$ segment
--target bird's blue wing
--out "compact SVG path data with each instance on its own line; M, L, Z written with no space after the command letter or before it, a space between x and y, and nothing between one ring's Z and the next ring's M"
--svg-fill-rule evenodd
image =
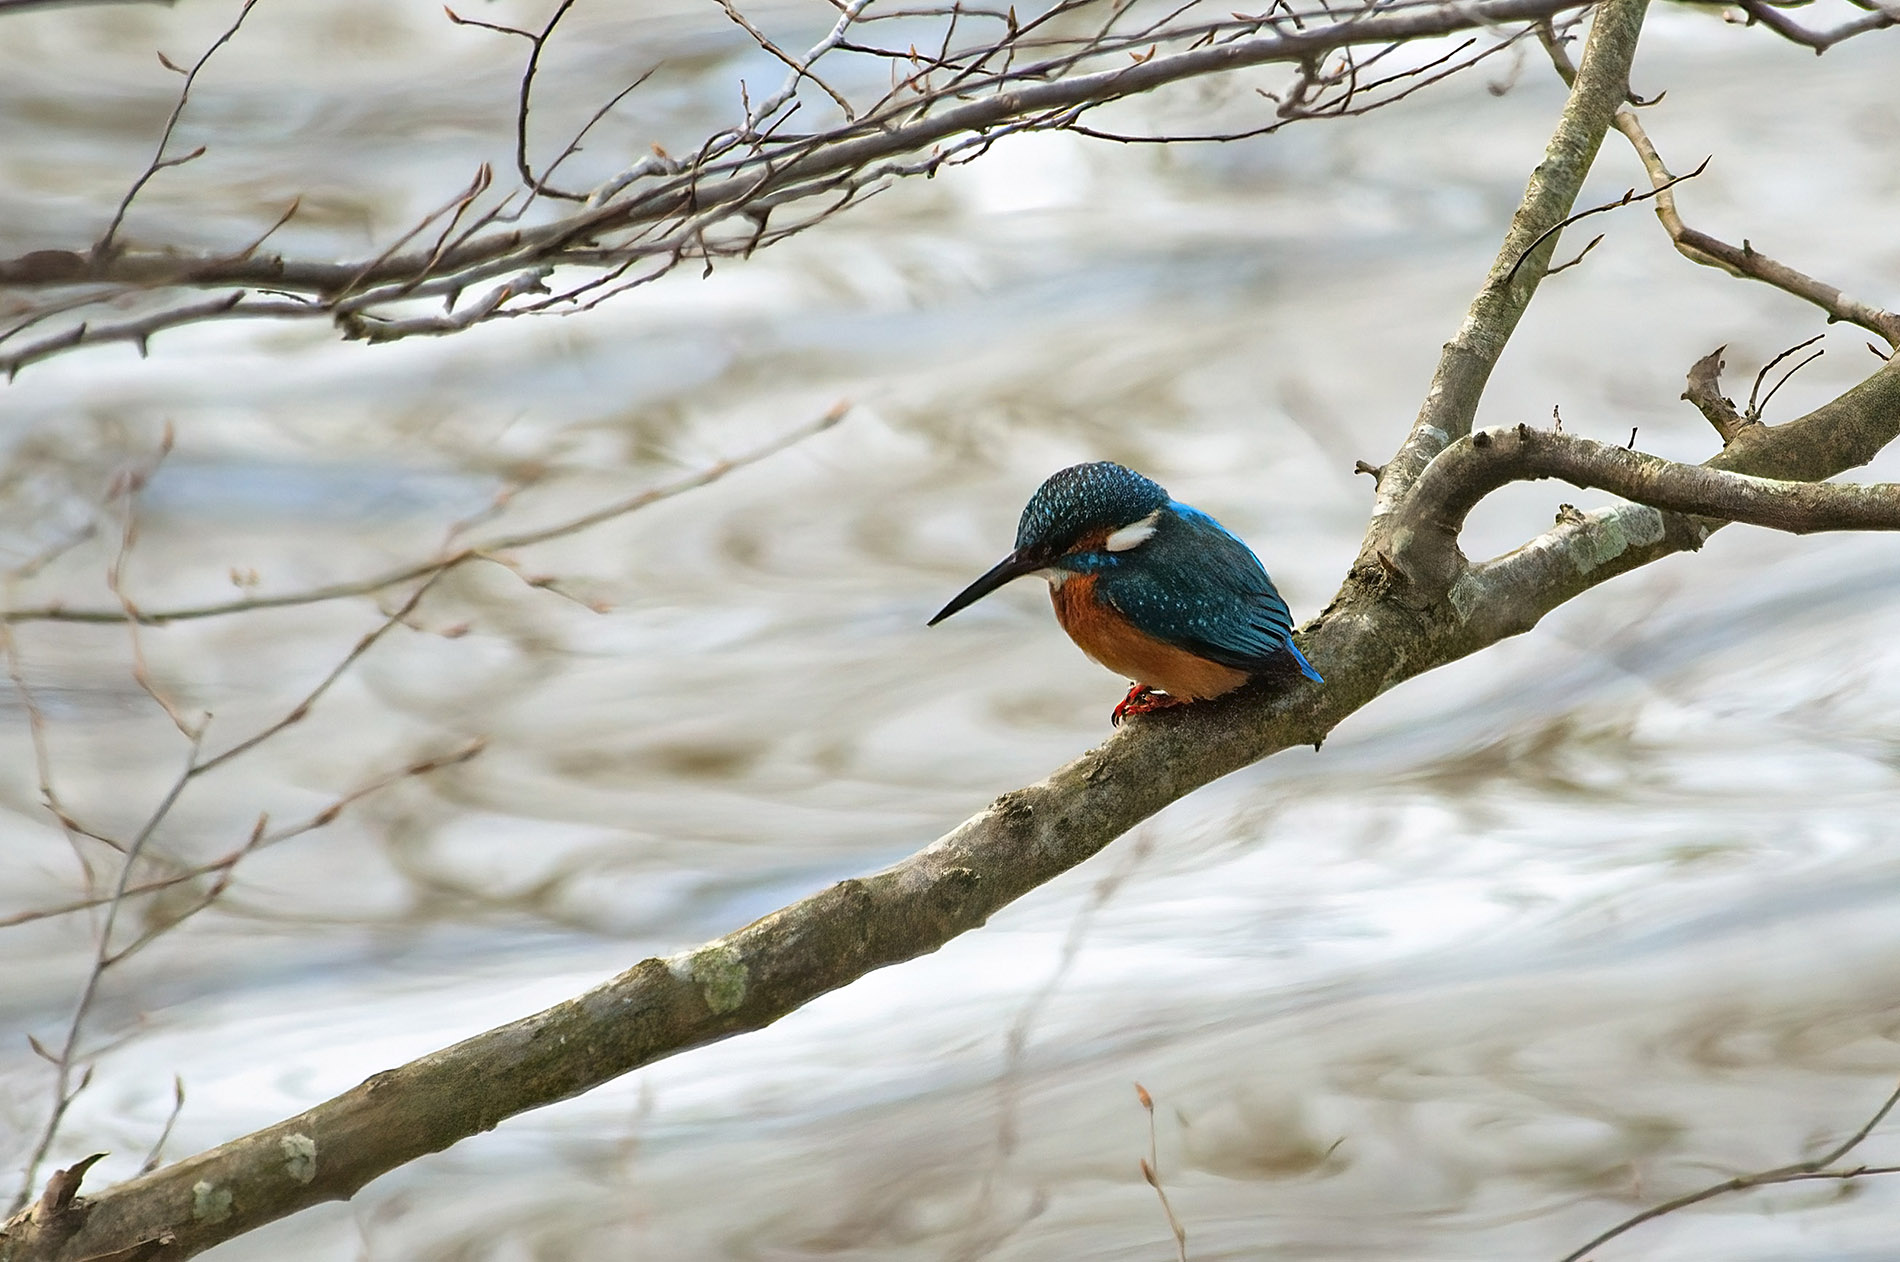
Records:
M1154 535L1101 573L1097 592L1143 632L1223 665L1254 673L1288 656L1308 678L1324 682L1292 642L1293 617L1253 552L1209 515L1175 501L1162 510Z

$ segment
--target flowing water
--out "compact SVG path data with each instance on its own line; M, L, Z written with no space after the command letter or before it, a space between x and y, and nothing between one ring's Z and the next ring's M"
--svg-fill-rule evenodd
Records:
M128 1176L187 1090L167 1154L182 1156L310 1106L382 1068L528 1012L913 849L1100 740L1123 685L1077 654L1024 583L927 632L928 614L1007 548L1022 500L1051 469L1087 457L1135 464L1255 543L1300 618L1322 606L1353 555L1371 495L1351 463L1389 455L1485 266L1562 98L1546 67L1505 57L1389 111L1240 145L1166 149L1027 137L703 278L682 273L576 318L508 321L449 338L368 348L301 325L206 325L30 366L1 397L0 560L15 566L96 521L101 531L9 591L12 605L105 605L125 504L101 499L174 428L177 445L140 497L122 585L146 608L308 588L430 555L451 527L516 488L494 530L552 521L704 467L853 401L842 425L717 483L519 557L558 594L495 567L459 569L289 731L193 782L152 843L167 862L205 861L242 843L259 811L290 824L412 762L486 738L478 759L365 796L333 824L248 856L222 900L108 975L87 1029L98 1063L52 1158L111 1150L95 1181ZM1293 750L1199 792L937 954L871 976L755 1034L681 1056L482 1136L221 1249L234 1258L1171 1258L1168 1220L1137 1168L1151 1141L1134 1082L1153 1092L1160 1175L1195 1258L1552 1259L1653 1200L1814 1153L1860 1124L1900 1074L1900 859L1889 848L1900 790L1900 550L1884 537L1788 538L1740 528L1560 609L1531 634L1403 686L1348 720L1320 751ZM367 258L509 149L518 41L448 23L434 5L269 0L203 77L179 138L208 155L154 179L126 223L131 239L228 249L304 198L278 240L287 252ZM1879 34L1813 55L1703 13L1657 12L1636 74L1652 135L1678 170L1716 158L1681 194L1691 221L1892 306L1900 302L1900 42ZM1499 370L1481 419L1543 423L1702 460L1714 436L1677 394L1692 360L1726 342L1734 393L1765 358L1824 327L1796 301L1678 260L1643 207L1592 220L1605 243L1546 287ZM232 5L84 7L0 17L0 250L84 246L147 157L179 82L152 54L188 63L231 18ZM131 836L183 766L187 743L135 681L124 628L22 623L17 657L46 725L51 785L89 829ZM601 154L686 146L730 115L736 77L779 74L713 4L581 5L545 92L550 134L658 60ZM223 749L285 714L383 615L364 598L145 630L137 642L155 681ZM1900 1181L1776 1188L1671 1216L1600 1252L1601 1258L1892 1258ZM23 1036L57 1044L92 958L96 919L75 915L0 929L0 1154L17 1170L44 1117L51 1073ZM0 719L5 915L78 897L85 874L44 810L23 700L10 689ZM1769 417L1794 417L1872 370L1859 332L1836 328ZM1508 549L1576 492L1512 487L1473 518L1468 552ZM1584 197L1604 202L1643 177L1614 134ZM1207 103L1190 89L1131 107L1122 120L1177 122ZM189 888L132 905L123 934L189 907ZM830 19L815 1L755 12L794 35ZM1900 1159L1900 1138L1876 1134L1859 1156Z

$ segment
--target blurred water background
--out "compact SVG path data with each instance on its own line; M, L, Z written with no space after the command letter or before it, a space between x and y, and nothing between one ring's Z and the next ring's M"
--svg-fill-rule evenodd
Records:
M1254 542L1301 619L1322 606L1353 556L1371 494L1351 464L1389 455L1485 267L1563 97L1547 65L1505 56L1386 112L1231 146L1123 147L1059 135L1022 138L704 278L685 271L591 312L368 348L301 325L206 325L32 365L0 395L0 560L12 567L96 520L102 533L9 590L10 605L106 605L119 516L103 491L174 428L177 446L143 496L124 586L147 608L234 596L233 571L270 595L429 556L451 526L518 486L500 525L541 523L704 467L852 400L843 425L705 489L521 556L576 600L483 566L460 569L289 732L194 783L154 843L182 863L228 852L261 812L292 822L406 763L486 737L479 759L369 796L332 825L247 858L225 898L110 977L90 1026L98 1063L52 1158L111 1150L93 1181L127 1177L159 1133L179 1074L189 1097L165 1151L181 1157L309 1106L378 1070L522 1014L908 852L1101 739L1123 686L1072 649L1026 583L927 633L924 618L1006 549L1021 502L1048 471L1090 457L1132 463ZM1161 1171L1195 1258L1553 1258L1651 1200L1809 1154L1858 1125L1900 1074L1900 855L1889 849L1900 785L1900 545L1881 537L1790 538L1739 528L1561 609L1531 634L1404 686L1347 721L1321 751L1291 751L1198 793L940 953L869 977L756 1034L681 1056L471 1141L217 1251L235 1259L1166 1259L1174 1243L1136 1164L1150 1142L1134 1081L1156 1097ZM368 258L510 147L519 42L451 24L428 2L266 0L202 80L179 137L208 155L152 181L126 224L131 240L230 249L304 199L276 243L289 254ZM1820 57L1704 12L1656 11L1635 74L1651 133L1676 170L1715 160L1681 195L1689 221L1892 306L1900 301L1900 39L1875 34ZM1678 393L1690 362L1726 342L1733 393L1769 355L1824 328L1794 299L1683 263L1642 207L1593 220L1606 242L1543 290L1494 380L1483 421L1545 423L1699 461L1715 439ZM148 156L178 86L153 51L187 63L231 20L234 5L189 0L0 17L0 252L85 247ZM781 74L711 2L579 6L542 82L549 138L655 62L661 71L614 116L597 159L690 145L731 118L737 81ZM134 681L126 629L26 622L14 632L62 801L93 829L128 836L178 773L186 743ZM228 745L287 710L382 616L367 598L146 630L138 640L159 684ZM1602 1258L1892 1258L1900 1181L1774 1189L1663 1219ZM44 1117L50 1073L23 1038L58 1039L92 957L96 921L77 915L0 929L0 1166L15 1172ZM75 898L83 876L43 808L23 703L0 698L1 916ZM1861 332L1835 328L1769 415L1788 420L1872 371ZM1500 494L1474 518L1468 552L1508 549L1579 494L1545 483ZM1246 86L1192 85L1121 109L1122 124L1162 126L1245 105ZM1643 174L1613 133L1583 200L1612 199ZM832 20L821 0L749 9L790 42ZM540 10L496 3L469 15L536 22ZM1900 1158L1900 1137L1875 1136L1862 1156Z

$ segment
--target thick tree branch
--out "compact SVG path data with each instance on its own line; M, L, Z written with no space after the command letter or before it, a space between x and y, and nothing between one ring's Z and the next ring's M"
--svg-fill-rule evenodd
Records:
M1505 636L1529 631L1545 613L1602 582L1677 552L1697 550L1725 522L1661 512L1646 505L1631 504L1597 510L1565 520L1544 535L1497 559L1473 565L1456 579L1447 596L1451 613L1474 650ZM1787 481L1819 481L1865 464L1900 435L1900 362L1898 358L1851 390L1804 417L1778 426L1751 425L1740 439L1706 462L1708 467Z
M228 1238L321 1201L347 1197L382 1172L492 1127L516 1113L562 1100L657 1059L764 1025L871 970L933 951L1030 890L1085 860L1135 824L1200 786L1280 750L1319 743L1341 720L1395 684L1522 630L1575 593L1673 549L1626 536L1621 553L1602 548L1607 527L1593 514L1598 534L1545 550L1561 560L1568 582L1529 585L1539 575L1518 565L1513 589L1485 580L1423 611L1393 598L1384 585L1350 577L1331 606L1305 632L1302 645L1329 682L1322 687L1275 679L1233 698L1144 718L1041 782L1007 795L936 843L883 872L838 884L693 951L642 963L592 992L384 1074L284 1122L75 1203L58 1221L18 1220L8 1228L9 1261L82 1259L150 1242L154 1258L185 1258ZM1850 466L1879 435L1900 431L1900 367L1889 367L1830 405L1749 445L1758 465L1828 474Z
M1445 345L1424 402L1404 444L1380 472L1373 518L1357 566L1370 572L1387 543L1386 517L1400 504L1421 472L1449 443L1469 433L1486 383L1543 277L1561 234L1556 230L1569 214L1615 112L1627 95L1629 74L1646 8L1646 0L1607 0L1594 14L1581 66L1542 161L1533 173L1485 283L1473 301L1457 334Z
M1467 515L1485 497L1510 482L1557 478L1577 487L1605 490L1654 509L1798 533L1826 531L1900 529L1900 484L1842 484L1783 481L1682 463L1561 432L1539 430L1523 425L1478 430L1449 448L1424 472L1405 511L1402 528L1416 535L1406 559L1427 559L1433 551L1454 552Z
M15 1220L0 1254L11 1260L87 1258L150 1242L152 1258L177 1259L320 1201L345 1198L386 1170L495 1126L508 1116L566 1098L665 1056L762 1026L869 971L932 951L1028 891L1086 859L1123 831L1194 788L1281 747L1314 743L1377 686L1374 675L1348 671L1358 679L1205 710L1193 720L1138 723L1042 782L1006 796L929 848L878 874L840 883L690 953L645 961L589 994L372 1078L353 1090L284 1122L107 1191L50 1221ZM1341 621L1332 643L1378 633L1372 622L1357 632Z

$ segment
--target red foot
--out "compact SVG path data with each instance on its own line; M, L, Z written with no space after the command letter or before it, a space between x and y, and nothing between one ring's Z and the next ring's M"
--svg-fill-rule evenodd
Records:
M1111 718L1112 725L1119 726L1125 718L1149 713L1182 705L1188 703L1163 692L1159 693L1147 685L1134 684L1123 701L1114 708Z

